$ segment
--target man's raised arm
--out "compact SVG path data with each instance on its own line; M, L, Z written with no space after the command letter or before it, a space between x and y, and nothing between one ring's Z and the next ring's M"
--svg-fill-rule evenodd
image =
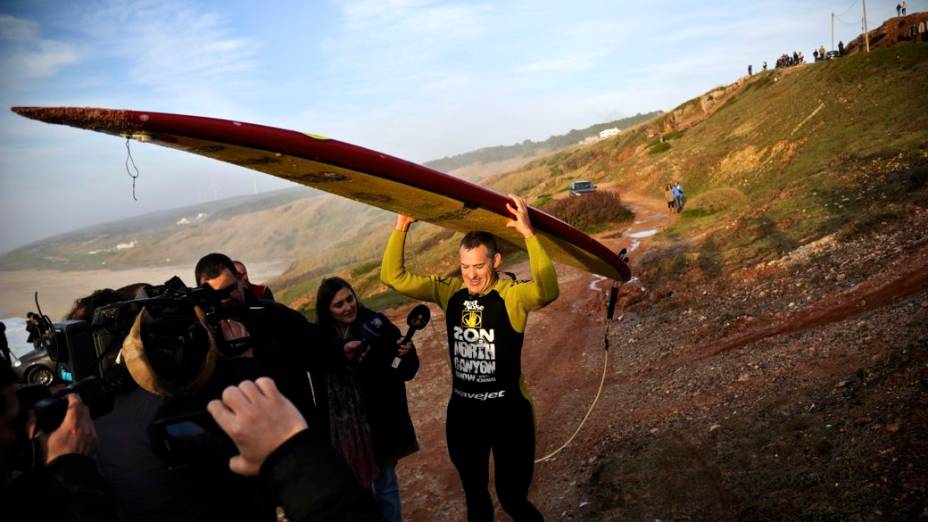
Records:
M506 223L508 227L513 228L521 234L525 240L528 254L532 279L530 283L520 285L515 289L518 294L520 303L528 310L540 308L553 301L559 296L559 290L557 276L552 261L534 233L529 217L527 206L522 198L509 194L514 204L507 204L507 210L513 214L514 219Z
M410 273L406 271L404 263L404 248L406 235L411 224L415 222L415 218L403 214L399 214L394 228L386 246L381 267L381 281L390 288L415 299L438 303L443 309L451 295L457 288L447 280L440 279L434 276L424 276Z

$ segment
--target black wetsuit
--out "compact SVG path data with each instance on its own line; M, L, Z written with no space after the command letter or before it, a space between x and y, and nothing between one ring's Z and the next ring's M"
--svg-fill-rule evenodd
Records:
M487 489L489 456L492 449L495 465L497 494L502 508L516 520L542 520L541 515L528 500L528 490L533 475L535 432L532 404L521 386L521 353L524 335L512 327L506 309L506 303L495 289L482 296L471 296L467 289L461 289L452 296L447 305L446 316L450 357L453 370L453 388L447 414L446 434L450 458L458 470L465 491L469 520L493 520L492 500Z
M470 295L461 277L420 276L406 272L403 261L404 232L394 231L386 248L381 271L381 280L395 290L415 298L435 302L445 311L453 387L448 407L446 430L449 454L459 473L465 490L469 521L493 520L493 505L487 488L490 451L494 455L497 494L503 509L516 520L541 520L542 516L527 499L534 464L535 432L532 403L521 374L521 353L528 312L543 307L558 296L557 278L552 264L536 236L526 240L532 274L532 281L516 281L498 278L491 287L479 295Z

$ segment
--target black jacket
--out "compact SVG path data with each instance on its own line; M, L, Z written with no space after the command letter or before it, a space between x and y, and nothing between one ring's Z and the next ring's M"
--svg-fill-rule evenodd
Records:
M109 489L98 472L92 458L83 455L69 454L56 459L46 467L20 476L0 491L0 511L4 520L55 521L67 522L72 521L117 521L115 504Z
M324 438L310 428L294 436L271 453L261 467L260 476L266 488L274 492L288 519L293 522L337 520L342 521L367 521L378 520L380 516L370 493L362 490L349 467Z
M397 354L397 341L401 336L400 330L388 321L381 336L377 340L370 342L370 348L362 361L355 369L355 375L361 386L361 390L372 435L372 441L377 458L380 463L389 463L415 452L419 449L414 428L409 413L406 394L405 382L414 378L419 368L420 363L416 351L412 350L401 359L397 368L393 368L392 364ZM359 313L355 324L360 325L371 319L376 313L362 308Z
M343 355L336 352L331 343L325 341L318 327L298 312L278 303L248 299L250 305L262 307L246 325L255 345L254 359L274 380L281 392L296 405L311 427L327 432L328 420L324 381L324 374Z

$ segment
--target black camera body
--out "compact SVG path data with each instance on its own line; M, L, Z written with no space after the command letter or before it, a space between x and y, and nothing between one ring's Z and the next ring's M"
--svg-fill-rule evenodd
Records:
M108 375L115 364L116 357L137 316L144 308L167 336L186 331L201 323L194 309L201 310L208 328L217 328L220 319L244 317L248 312L245 306L224 307L222 303L228 296L228 290L217 291L206 285L192 288L187 287L179 277L175 276L162 285L145 287L142 297L98 307L94 312L92 321L72 320L51 323L40 342L56 365L56 377L65 382L75 382L94 375L108 382Z
M113 397L101 378L93 375L82 379L57 391L49 396L35 402L34 406L37 428L46 433L51 433L60 426L67 412L68 404L67 395L73 393L79 394L83 403L88 407L92 418L96 418L112 411L113 405Z
M150 357L170 362L192 352L204 353L209 350L210 337L204 327L215 332L212 338L220 350L234 356L250 346L248 338L225 344L219 331L219 322L224 319L235 319L246 323L260 313L260 309L250 309L242 305L228 305L229 290L215 290L207 285L191 288L186 286L180 278L175 276L162 285L145 287L138 298L97 307L91 321L73 320L50 323L40 341L56 365L56 377L70 385L54 393L49 390L24 390L29 405L35 408L38 427L47 433L55 430L61 423L67 411L67 393L78 393L94 418L112 411L114 394L130 390L136 386L125 365L117 364L117 357L139 314L145 310L142 338ZM194 455L212 449L226 454L231 443L203 409L168 418L157 420L150 430L156 451L164 455L172 467L182 465Z

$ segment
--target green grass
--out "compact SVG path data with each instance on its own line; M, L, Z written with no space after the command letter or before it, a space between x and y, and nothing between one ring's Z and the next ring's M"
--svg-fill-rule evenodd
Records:
M554 199L549 193L545 193L538 196L530 205L537 207L542 207Z
M666 142L662 142L658 141L659 142L654 143L649 146L649 154L653 155L668 151L671 147L671 145L665 141Z

